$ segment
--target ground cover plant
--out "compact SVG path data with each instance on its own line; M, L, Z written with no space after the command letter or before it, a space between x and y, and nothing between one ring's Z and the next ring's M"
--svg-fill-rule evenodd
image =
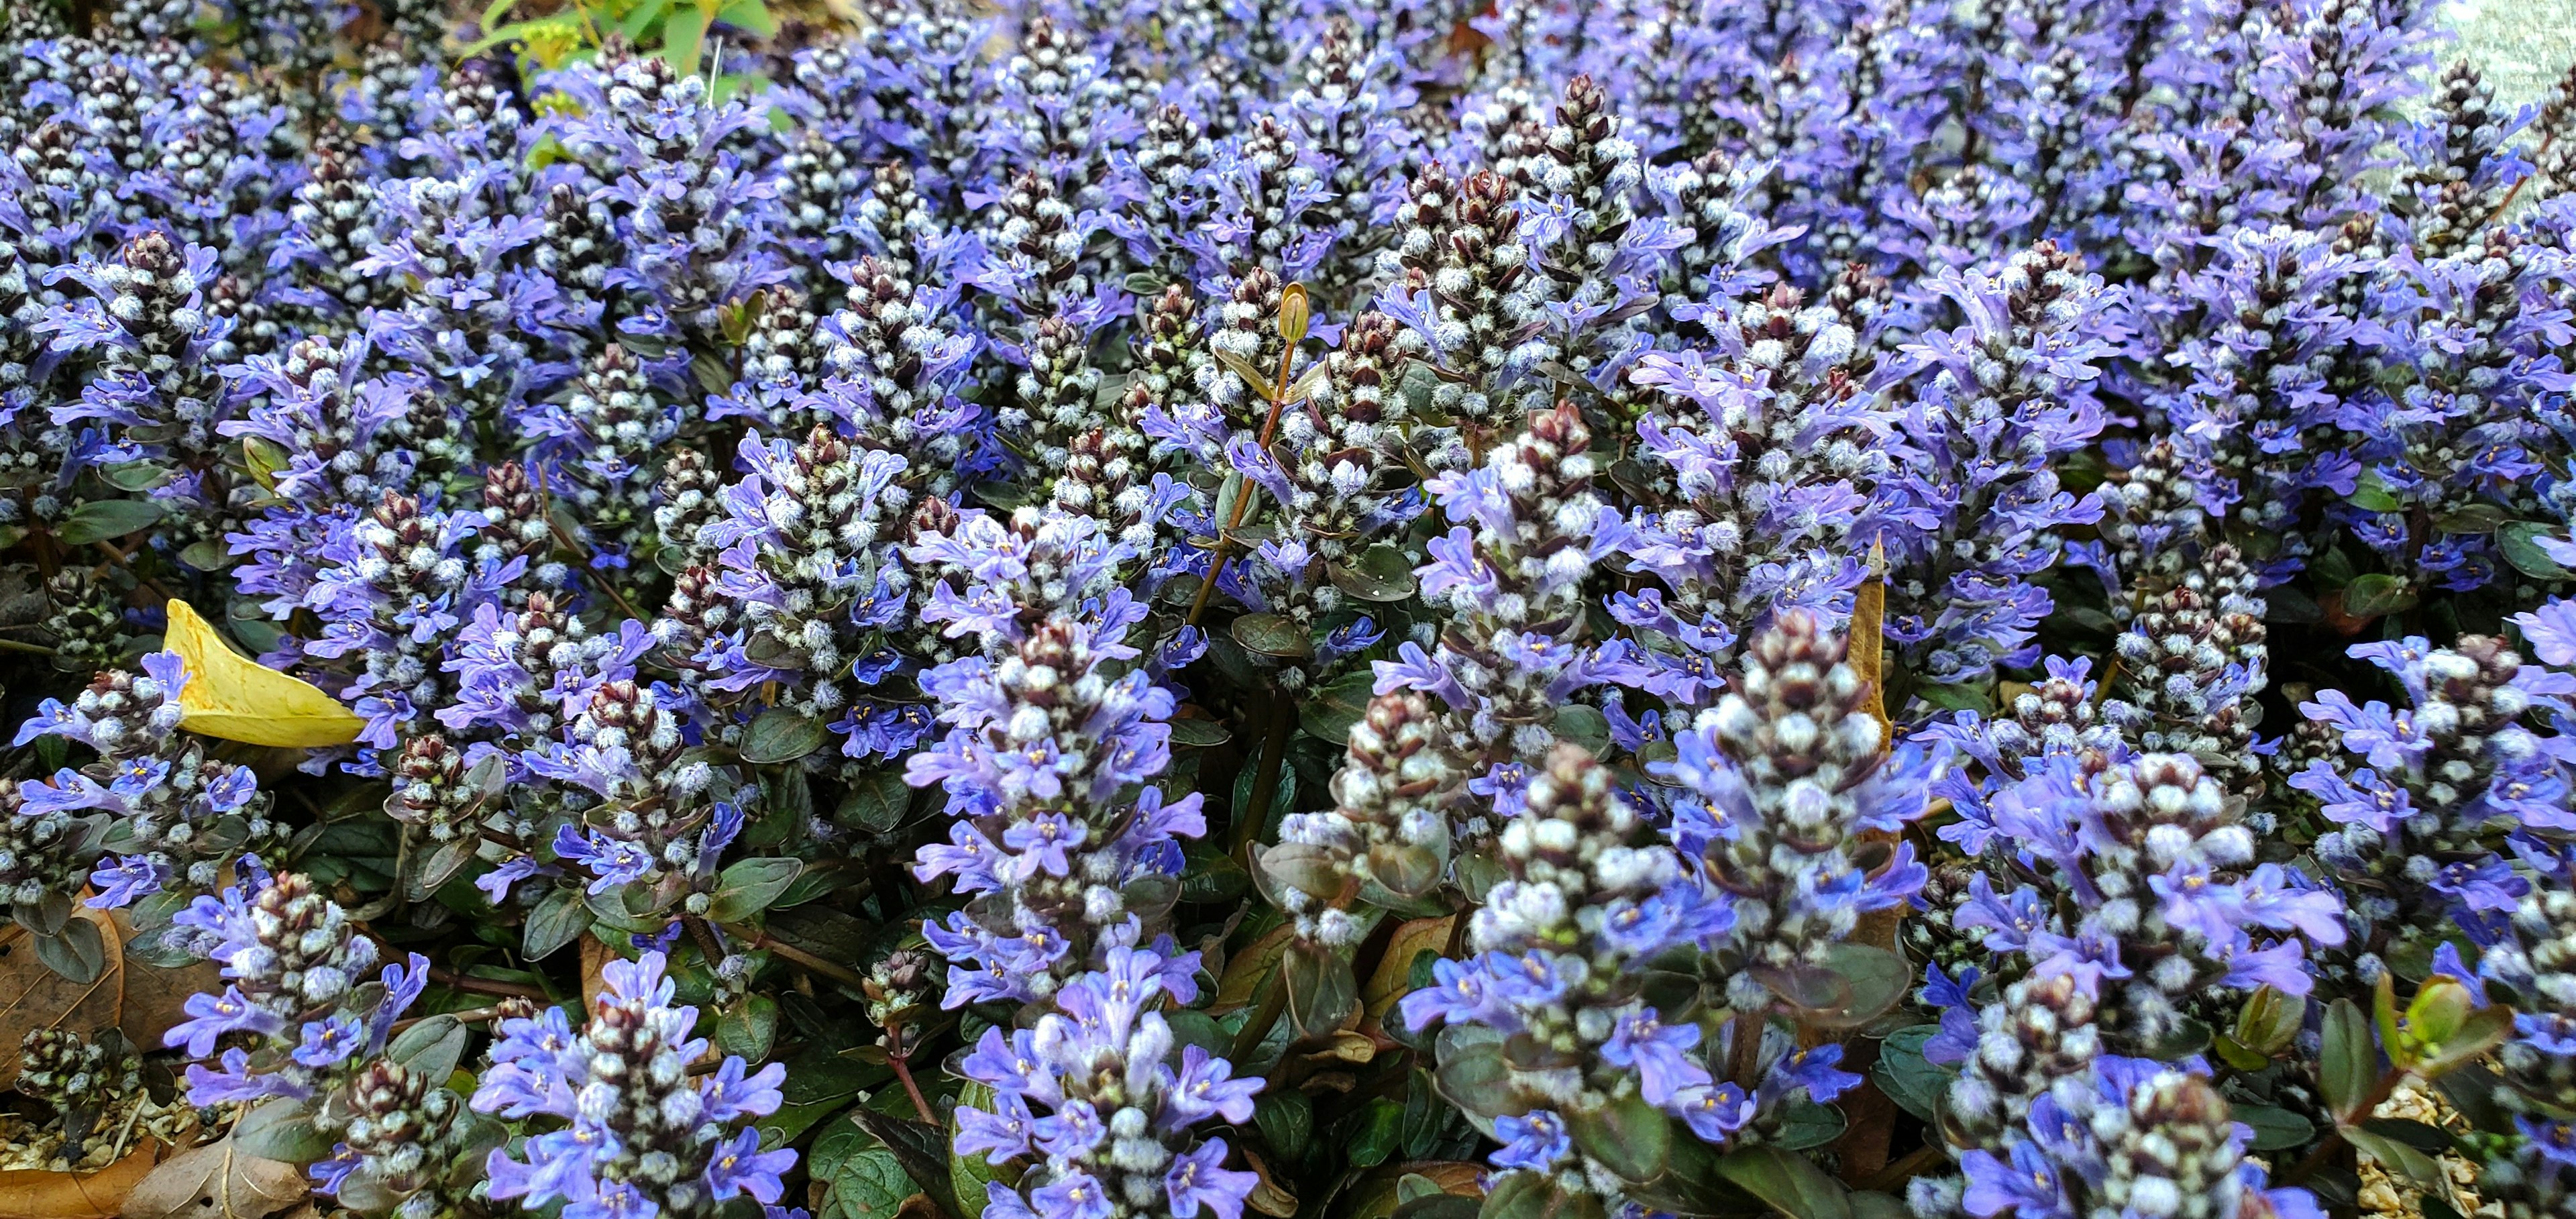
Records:
M2503 105L2414 0L1631 0L1610 4L1149 0L809 7L757 0L22 1L0 15L0 874L2 1211L28 1215L883 1219L1895 1219L2226 1219L2576 1215L2576 426L2576 72L2535 106Z

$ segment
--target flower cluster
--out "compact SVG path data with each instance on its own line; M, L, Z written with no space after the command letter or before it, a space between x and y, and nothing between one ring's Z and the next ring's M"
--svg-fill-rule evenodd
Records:
M251 884L200 897L172 920L197 955L220 964L225 989L187 1000L188 1020L170 1029L164 1040L196 1060L215 1061L219 1069L189 1066L187 1097L198 1107L275 1097L293 1115L338 1142L333 1155L310 1169L318 1188L366 1209L425 1219L449 1204L445 1167L461 1143L462 1098L388 1054L394 1028L428 985L429 961L415 953L374 973L380 952L346 913L299 874L254 872Z
M1193 1219L1204 1210L1214 1219L1239 1219L1259 1177L1224 1167L1228 1146L1222 1137L1200 1137L1192 1128L1213 1117L1235 1124L1250 1121L1261 1078L1234 1078L1230 1062L1198 1045L1180 1043L1157 1004L1167 996L1184 1004L1193 997L1194 953L1167 958L1151 950L1121 946L1107 951L1100 971L1079 975L1056 992L1053 1009L1025 1030L988 1029L958 1067L967 1078L991 1090L990 1107L960 1107L956 1150L1000 1164L1028 1161L1016 1186L989 1181L982 1213L1000 1219L1071 1215L1089 1219Z
M1484 1163L1494 1214L1711 1215L1789 1196L1861 1215L1903 1174L1922 1216L2303 1217L2247 1155L2337 1200L2423 1146L2481 1159L2511 1219L2567 1207L2567 911L2576 755L2576 75L2527 104L2444 52L2431 0L1959 5L1942 0L1508 0L1472 15L1420 0L902 0L871 6L618 0L462 9L439 0L35 0L0 15L0 673L22 719L0 761L0 896L41 966L69 978L207 955L227 972L137 1069L50 1038L31 1051L66 1164L96 1144L72 1079L188 1071L203 1129L294 1156L351 1213L698 1217L804 1201L828 1219L898 1210L915 1190L957 1219L1460 1206L1461 1175L1391 1166ZM2378 1063L2432 1082L2485 1055L2501 1087L2452 1140L2358 1111ZM2410 982L2422 1011L2366 1018Z

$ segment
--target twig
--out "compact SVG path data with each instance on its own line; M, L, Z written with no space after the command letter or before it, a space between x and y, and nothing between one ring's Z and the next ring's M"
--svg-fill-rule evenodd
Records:
M762 932L740 927L719 925L725 933L747 942L753 949L765 949L803 968L855 988L865 986L866 978L858 972L775 939Z
M1186 620L1187 625L1196 626L1206 606L1217 577L1221 572L1235 531L1239 526L1257 485L1246 476L1225 524L1219 533L1207 577L1202 581ZM1258 447L1266 452L1286 406L1297 343L1288 341L1284 346L1267 415L1257 440Z
M391 1033L398 1033L440 1015L452 1016L461 1023L471 1024L490 1020L504 1012L503 1006L495 1005L448 1013L435 1013L403 1019L396 1022L390 1028Z
M428 971L431 980L452 989L468 993L551 1001L554 997L540 988L529 985L460 975L433 965Z
M1923 1172L1934 1164L1943 1154L1939 1145L1927 1143L1860 1182L1854 1187L1865 1192L1885 1192Z
M97 548L111 557L118 566L133 574L138 583L166 601L177 598L156 580L135 570L127 554L119 550L110 542L102 540L94 543Z

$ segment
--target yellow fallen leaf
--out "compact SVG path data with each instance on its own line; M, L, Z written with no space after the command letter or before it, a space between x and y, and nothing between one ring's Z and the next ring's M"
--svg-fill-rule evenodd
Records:
M165 647L182 659L189 677L181 692L182 728L202 735L260 745L295 748L318 748L354 742L365 720L312 684L260 665L232 649L190 605L176 598L168 601Z

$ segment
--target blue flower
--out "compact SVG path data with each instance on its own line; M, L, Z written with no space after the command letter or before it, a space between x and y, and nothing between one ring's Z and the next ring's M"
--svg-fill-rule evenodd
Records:
M144 855L128 855L101 862L90 874L89 882L100 891L83 903L93 909L122 908L145 896L160 892L171 875L169 868Z
M191 1018L176 1025L165 1033L163 1041L167 1047L185 1047L191 1058L202 1059L212 1056L218 1038L229 1033L246 1033L263 1037L281 1032L286 1026L285 1020L246 999L237 987L228 985L221 995L192 994L183 1004L184 1011Z
M1664 1107L1682 1090L1709 1082L1709 1072L1686 1055L1700 1040L1699 1028L1694 1024L1663 1025L1649 1013L1632 1013L1622 1017L1600 1051L1606 1062L1635 1071L1641 1094L1649 1104Z
M1255 1173L1228 1170L1222 1167L1228 1145L1221 1139L1212 1139L1176 1157L1164 1180L1165 1192L1175 1219L1193 1219L1203 1206L1214 1219L1241 1219L1243 1204L1260 1181Z
M1495 1136L1504 1144L1490 1156L1490 1162L1499 1168L1548 1172L1570 1154L1572 1149L1571 1137L1562 1120L1552 1111L1537 1109L1522 1115L1500 1115L1494 1119Z
M761 1203L775 1203L783 1192L782 1174L794 1166L798 1154L790 1147L767 1152L760 1151L761 1136L757 1129L745 1128L717 1146L710 1154L705 1180L712 1197L719 1201L726 1201L746 1192Z
M338 1064L357 1051L364 1038L364 1027L356 1017L344 1014L306 1023L303 1027L301 1041L292 1054L294 1060L308 1067L320 1068Z

